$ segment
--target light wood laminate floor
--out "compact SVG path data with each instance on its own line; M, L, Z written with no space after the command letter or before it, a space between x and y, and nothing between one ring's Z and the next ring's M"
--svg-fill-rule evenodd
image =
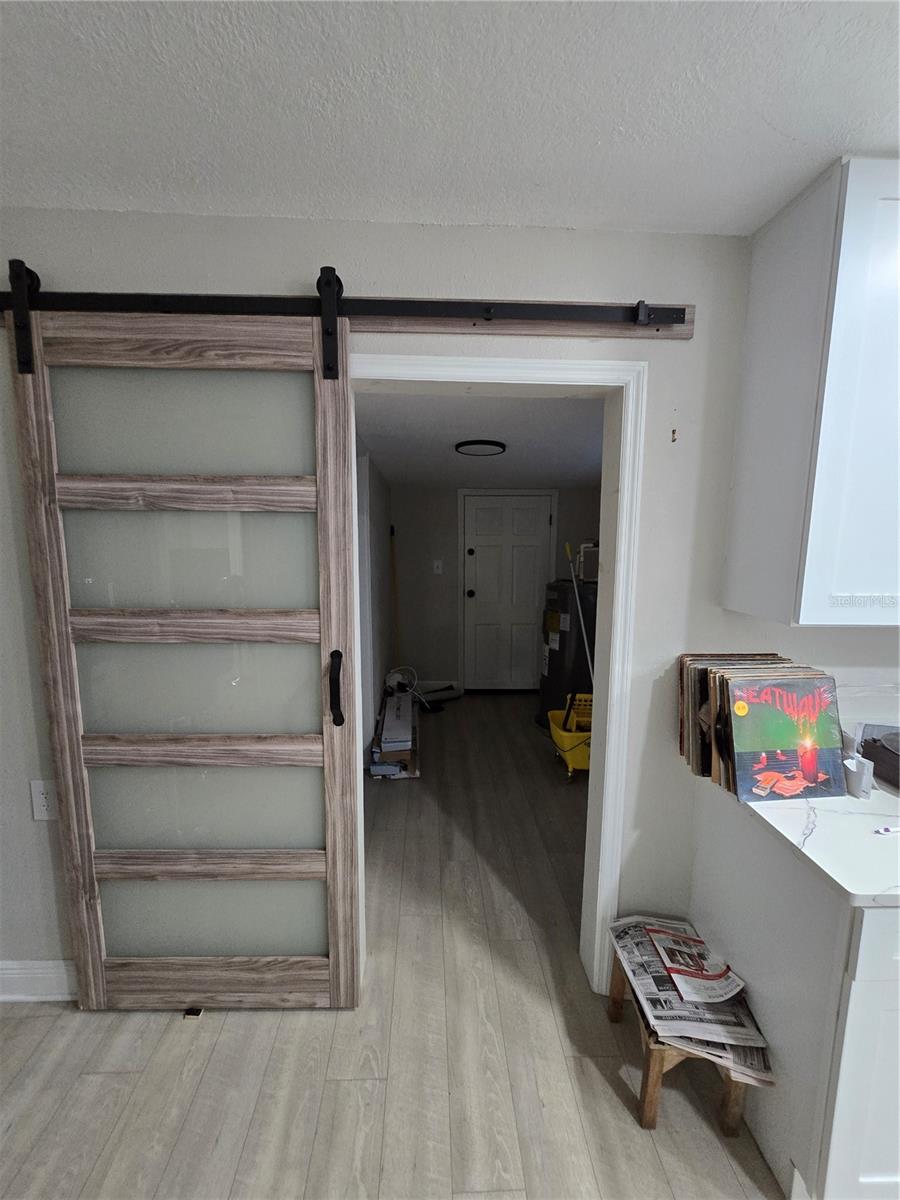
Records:
M577 941L587 780L568 784L549 743L533 724L533 696L469 696L421 722L422 779L366 783L368 961L361 1007L353 1012L205 1012L198 1021L167 1013L81 1013L63 1004L4 1004L0 1024L2 1105L0 1195L6 1197L199 1200L364 1197L405 1198L676 1200L777 1198L781 1193L747 1130L734 1140L720 1139L713 1120L714 1088L702 1064L685 1064L666 1078L658 1130L641 1131L633 1113L639 1078L639 1043L633 1015L622 1027L607 1024L603 1000L591 993L579 962Z

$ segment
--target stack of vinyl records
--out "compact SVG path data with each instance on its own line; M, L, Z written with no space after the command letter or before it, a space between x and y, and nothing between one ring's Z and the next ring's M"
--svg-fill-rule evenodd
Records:
M695 775L708 777L746 802L823 798L845 794L842 738L834 679L817 668L799 665L778 654L756 653L684 654L679 657L679 749Z

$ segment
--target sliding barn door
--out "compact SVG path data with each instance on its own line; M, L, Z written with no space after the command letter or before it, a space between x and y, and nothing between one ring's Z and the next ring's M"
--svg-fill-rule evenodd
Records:
M358 987L357 742L353 632L354 554L352 483L354 433L343 324L340 380L323 379L319 322L309 318L33 313L34 375L16 375L20 449L58 794L60 825L82 1008L353 1007Z

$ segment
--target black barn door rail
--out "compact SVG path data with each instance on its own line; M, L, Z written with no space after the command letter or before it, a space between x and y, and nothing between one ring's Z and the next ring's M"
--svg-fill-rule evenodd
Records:
M40 278L20 260L9 260L10 292L0 292L0 311L12 310L19 373L33 373L29 311L55 311L225 315L313 316L322 318L323 375L331 379L339 377L339 318L455 318L479 323L514 321L557 322L629 326L684 326L687 312L684 306L663 306L640 301L631 305L398 298L355 298L343 296L343 283L333 267L321 267L316 296L270 296L199 294L41 292Z

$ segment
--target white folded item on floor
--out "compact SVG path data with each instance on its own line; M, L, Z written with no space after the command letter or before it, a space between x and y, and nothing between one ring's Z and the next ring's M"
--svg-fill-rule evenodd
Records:
M410 692L398 693L386 698L384 709L384 718L381 726L380 747L382 752L410 750L412 746L412 729L413 697Z
M402 779L419 778L418 752L418 707L412 692L385 695L371 749L370 775L379 778Z

